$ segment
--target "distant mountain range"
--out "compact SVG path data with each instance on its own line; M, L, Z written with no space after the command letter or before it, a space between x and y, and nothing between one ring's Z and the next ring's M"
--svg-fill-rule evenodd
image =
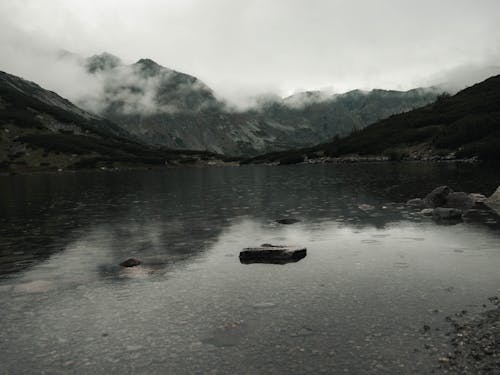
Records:
M102 91L81 100L77 104L112 121L144 142L176 149L207 150L228 155L249 156L271 151L307 146L332 139L336 136L345 136L374 122L395 113L401 113L434 101L440 91L436 89L417 89L404 92L380 90L365 92L357 90L342 94L333 95L318 91L300 93L284 99L266 99L257 107L244 111L237 111L218 98L211 88L195 77L166 68L149 59L142 59L131 65L124 64L118 57L105 53L85 59L65 52L60 58L76 60L87 69L88 74L102 82Z
M170 150L145 144L119 126L110 121L80 109L55 93L44 89L34 83L0 71L0 170L32 170L98 167L104 168L123 166L145 166L205 162L214 162L223 158L219 155L205 152Z
M286 164L304 162L326 161L359 160L354 155L358 155L362 158L369 156L382 156L394 160L431 160L465 158L477 158L481 160L500 160L500 74L463 90L453 96L442 95L433 103L406 113L391 116L346 137L312 147L268 154L247 160L256 163L261 162Z
M142 59L129 66L113 55L103 54L85 58L64 52L58 58L75 60L87 72L89 79L97 79L102 88L80 99L78 104L93 111L84 110L58 95L22 78L0 71L0 169L22 170L97 167L137 166L194 163L217 163L234 155L240 159L265 154L249 160L256 162L296 162L354 154L365 155L384 155L393 159L420 159L435 155L447 155L451 158L476 156L485 159L498 158L500 98L500 76L496 76L451 96L441 93L436 89L416 89L404 92L383 90L362 91L356 90L341 94L330 94L320 91L302 92L283 99L277 98L262 100L258 106L244 111L237 111L218 97L208 86L195 77L163 67L148 59Z

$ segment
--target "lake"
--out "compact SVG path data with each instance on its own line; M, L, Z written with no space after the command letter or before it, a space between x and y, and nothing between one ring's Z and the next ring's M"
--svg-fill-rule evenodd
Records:
M411 198L423 196L438 185L447 184L455 190L491 194L500 183L496 168L465 164L375 163L367 164L219 167L132 171L110 171L0 176L0 373L161 374L420 373L439 372L438 353L448 350L448 317L466 309L469 315L482 311L489 297L500 294L500 218L484 210L475 211L458 225L438 225L403 203ZM267 243L307 246L307 256L294 264L241 264L238 255L242 248ZM140 267L122 268L118 264L131 256L144 261ZM296 218L302 221L289 226L276 223L277 218Z

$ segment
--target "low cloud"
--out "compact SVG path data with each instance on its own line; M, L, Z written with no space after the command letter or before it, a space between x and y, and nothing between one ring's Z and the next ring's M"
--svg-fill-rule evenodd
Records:
M462 65L442 71L432 75L421 83L425 86L431 86L438 87L452 94L453 94L467 87L471 86L488 78L500 74L500 58L481 64L472 64Z

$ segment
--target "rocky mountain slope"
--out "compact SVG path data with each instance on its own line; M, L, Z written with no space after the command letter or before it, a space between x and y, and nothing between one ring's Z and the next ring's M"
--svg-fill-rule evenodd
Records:
M217 97L208 86L195 77L166 68L148 59L142 59L131 65L123 64L119 58L106 53L82 60L89 74L95 76L102 82L103 91L96 97L78 103L85 108L92 109L101 116L111 120L147 143L174 148L206 150L231 155L254 155L265 152L306 146L329 140L338 135L345 136L355 129L363 128L371 123L395 113L404 112L434 101L437 91L419 89L406 92L378 90L368 92L354 91L340 95L330 95L320 92L305 92L283 99L268 100L258 107L243 111L235 111Z
M145 145L121 127L108 120L103 119L79 108L53 92L46 90L34 83L0 71L0 170L30 170L93 167L108 167L142 165L163 165L167 163L194 163L200 160L219 160L219 156L209 153L186 151L176 151Z
M308 148L264 155L249 161L257 162L297 163L305 160L314 161L320 159L343 158L355 154L364 157L376 155L383 155L390 159L422 159L426 160L464 158L476 158L484 160L500 160L500 74L461 91L454 96L442 95L433 103L406 113L391 116L341 139Z

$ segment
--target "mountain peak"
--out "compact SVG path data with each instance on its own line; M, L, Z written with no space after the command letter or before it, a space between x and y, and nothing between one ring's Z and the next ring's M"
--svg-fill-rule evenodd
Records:
M137 64L147 66L157 66L161 67L161 65L160 65L153 60L148 58L141 58L134 64Z
M86 67L89 73L93 73L101 71L105 71L110 70L122 64L122 62L120 58L114 55L107 52L103 52L103 53L89 57L86 61Z
M154 76L158 74L162 71L170 70L160 65L151 59L147 58L142 58L137 61L133 66L137 67L139 71L147 76Z

